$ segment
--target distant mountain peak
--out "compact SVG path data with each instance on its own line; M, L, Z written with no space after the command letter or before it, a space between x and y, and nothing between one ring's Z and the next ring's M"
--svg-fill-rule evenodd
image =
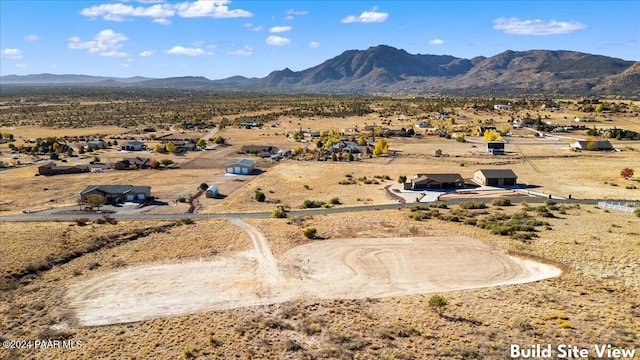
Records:
M534 50L520 51L506 50L499 54L489 57L480 56L468 59L445 55L411 54L404 50L381 44L362 50L348 50L313 67L295 72L288 67L272 72L264 78L250 78L235 76L213 81L201 76L187 76L162 79L101 77L81 75L38 74L22 76L10 75L0 77L0 83L8 85L50 85L65 84L107 86L125 86L241 90L261 90L291 92L401 92L409 93L454 91L468 93L495 94L547 94L560 93L581 95L614 94L631 94L640 95L640 63L603 56L563 50Z

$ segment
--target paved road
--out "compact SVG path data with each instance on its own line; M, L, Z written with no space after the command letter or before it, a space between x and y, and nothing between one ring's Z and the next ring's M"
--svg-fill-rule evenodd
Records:
M178 214L149 214L143 213L115 214L109 214L110 217L120 220L171 220L190 219L194 220L207 219L259 218L271 218L271 212L251 212L249 213L226 213L204 214L190 214L186 213ZM404 203L391 203L393 204L368 205L322 209L292 210L288 212L288 216L304 216L366 211L407 208L416 205L424 205L426 204ZM79 218L94 219L102 218L104 214L89 213L75 214L59 214L47 212L49 213L37 213L23 214L0 216L0 221L28 222L33 221L72 221ZM595 199L583 199L557 200L553 200L560 203L595 204L599 201L606 201ZM520 198L528 203L541 203L548 199L525 197L527 198ZM443 203L450 204L456 204L461 202L474 201L474 199L467 198L461 199L449 200ZM493 199L483 198L475 199L475 200L489 203ZM633 200L615 200L615 202L633 202ZM519 198L510 200L517 202Z

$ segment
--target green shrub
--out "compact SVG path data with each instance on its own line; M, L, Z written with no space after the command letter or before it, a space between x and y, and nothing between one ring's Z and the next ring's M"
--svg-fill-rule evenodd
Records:
M482 202L476 201L472 201L474 202L463 202L459 204L459 207L463 209L483 209L487 208L486 204Z
M638 217L640 217L640 208L639 208L635 210L634 209L634 214Z
M440 295L435 295L431 297L430 297L428 301L428 303L429 307L434 309L439 315L443 312L444 308L447 304L447 302L446 298Z
M304 235L307 239L311 239L315 238L317 231L315 228L308 228L304 230Z
M275 209L272 212L271 218L286 218L287 216L287 215L286 211L282 205L277 205Z
M256 201L260 202L264 202L266 198L265 194L258 190L255 191L255 195L254 197Z
M337 205L341 204L341 202L339 198L337 197L335 197L329 200L330 204Z
M492 205L497 206L510 206L512 205L510 199L506 199L498 198L492 200Z
M321 201L317 200L304 200L303 205L302 203L301 208L321 208L325 203Z
M78 226L83 226L87 225L88 222L89 224L89 219L83 218L79 218L81 219L76 219L74 220Z

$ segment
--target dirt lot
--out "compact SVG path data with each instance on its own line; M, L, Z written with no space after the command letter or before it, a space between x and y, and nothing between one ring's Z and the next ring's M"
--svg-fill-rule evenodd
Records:
M457 236L417 238L378 238L338 239L311 243L288 250L277 263L270 251L267 239L254 228L238 220L231 221L248 231L254 244L254 250L217 258L213 261L165 265L141 266L99 276L73 286L68 294L70 305L83 326L105 325L199 312L269 304L310 297L324 299L340 298L349 299L377 298L530 282L558 276L561 270L552 266L509 256L488 244L472 238Z

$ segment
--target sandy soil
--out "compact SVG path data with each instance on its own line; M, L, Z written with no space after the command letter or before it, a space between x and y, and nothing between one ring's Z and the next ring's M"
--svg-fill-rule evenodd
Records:
M512 257L480 240L462 236L442 237L373 238L340 239L314 242L288 250L278 261L273 257L267 239L254 228L238 219L231 221L248 232L255 249L210 261L132 267L125 270L102 275L72 286L68 294L69 303L83 326L94 326L130 322L195 312L277 303L307 297L333 299L375 298L531 282L560 275L560 269L552 266Z

